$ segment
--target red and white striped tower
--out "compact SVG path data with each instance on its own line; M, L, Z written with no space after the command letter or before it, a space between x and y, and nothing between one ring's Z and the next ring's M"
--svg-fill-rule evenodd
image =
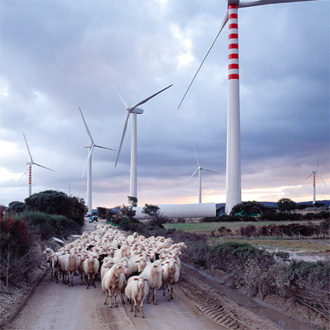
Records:
M315 176L316 172L313 172L313 206L316 202L316 191L315 178L316 180Z
M228 94L227 131L226 180L226 213L229 214L231 210L236 204L241 202L241 170L240 147L240 108L239 85L239 57L238 34L238 1L228 1L228 20L229 30L228 63Z
M29 187L28 185L29 189L28 187L29 195L28 194L29 198L31 195L32 179L32 164L30 164L29 169Z

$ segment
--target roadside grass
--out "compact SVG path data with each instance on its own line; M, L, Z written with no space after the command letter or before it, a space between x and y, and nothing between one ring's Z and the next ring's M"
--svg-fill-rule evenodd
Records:
M187 223L167 223L163 225L167 229L171 229L182 230L186 232L200 233L207 234L211 234L212 231L216 230L221 227L225 227L233 232L238 230L242 227L244 227L252 225L257 227L271 225L288 225L294 223L298 223L302 225L306 224L311 221L308 221L261 221L259 222L253 221L249 222L209 222ZM318 220L317 221L313 221L313 223L318 225L322 221Z
M312 253L316 253L329 252L330 250L329 240L323 239L300 238L298 239L290 237L285 239L275 238L252 238L248 239L237 236L231 237L210 237L208 241L209 244L220 244L228 242L246 243L251 245L255 247L269 249L273 250L274 249L294 251L302 251Z
M239 228L251 225L256 226L265 226L273 224L280 225L288 225L292 223L306 224L310 221L278 221L274 222L268 221L264 222L223 222L201 223L168 223L163 225L167 229L172 229L181 230L189 233L204 234L208 236L208 243L212 245L215 244L220 244L228 242L247 243L255 247L269 249L274 249L296 251L303 251L311 253L322 252L330 251L329 239L319 238L318 236L304 237L286 237L282 238L276 237L253 237L249 238L243 237L239 234ZM221 226L231 230L233 234L226 236L220 236L218 230ZM313 223L318 225L321 221L313 221Z

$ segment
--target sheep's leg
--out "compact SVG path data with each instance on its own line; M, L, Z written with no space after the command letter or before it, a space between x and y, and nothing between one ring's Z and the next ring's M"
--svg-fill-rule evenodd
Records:
M112 308L112 292L111 288L108 290L109 294L109 308Z
M167 287L168 291L168 301L172 300L171 299L171 293L170 295L171 290L170 289L171 285L169 282Z
M147 296L147 303L150 303L150 289Z
M108 293L106 289L105 294L105 298L104 305L108 304L107 303L107 301Z
M164 280L162 286L163 284L163 296L165 296L165 283Z
M154 304L157 305L157 296L156 298L157 294L157 290L158 289L154 288L153 296Z
M141 301L140 307L141 305L141 317L144 318L143 309L143 298Z
M114 307L118 307L117 300L116 302L117 294L117 288L115 288L114 291Z
M86 289L88 289L90 285L90 275L88 272L87 276L88 274L88 284Z
M138 316L137 315L138 305L136 299L134 299L135 314L134 317Z
M131 308L131 312L133 312L133 307L135 306L134 303L133 299L130 299Z
M70 279L70 283L71 285L69 286L73 287L74 286L73 281L74 272L72 270L69 274Z
M94 288L96 288L95 279L95 274L93 272L93 284Z
M120 292L121 296L122 304L125 304L125 301L123 296L123 292L121 290L121 294Z
M174 292L173 288L173 284L171 284L171 299L173 299L173 290Z

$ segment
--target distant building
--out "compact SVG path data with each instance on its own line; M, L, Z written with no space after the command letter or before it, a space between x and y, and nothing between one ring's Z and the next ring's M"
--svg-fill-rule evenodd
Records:
M159 208L159 213L163 216L169 218L193 218L216 217L216 203L197 203L195 204L171 204L157 205ZM143 207L135 207L136 213L135 219L146 219L149 217L142 213Z

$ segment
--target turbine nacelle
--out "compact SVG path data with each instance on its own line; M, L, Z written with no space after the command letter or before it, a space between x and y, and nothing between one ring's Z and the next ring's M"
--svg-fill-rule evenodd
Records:
M228 0L227 2L229 7L229 5L239 5L239 2L241 1L237 0Z
M143 114L144 110L140 108L134 108L133 110L127 109L130 113L141 114Z

